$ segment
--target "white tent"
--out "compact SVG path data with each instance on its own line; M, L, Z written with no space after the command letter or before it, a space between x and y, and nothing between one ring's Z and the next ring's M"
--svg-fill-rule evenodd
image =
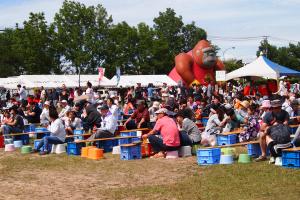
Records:
M117 86L117 78L115 75L111 80L115 85L116 86L128 87L132 86L136 86L137 83L141 83L141 84L143 87L148 86L149 83L153 83L154 86L161 86L164 84L162 83L167 83L168 86L173 86L178 84L168 76L166 75L121 75L120 78L119 84Z
M241 68L238 69L227 74L226 75L226 80L228 80L236 78L248 76L252 76L263 77L271 79L276 79L280 77L281 76L300 76L300 72L293 70L275 63L263 56L261 56L257 58L257 59Z
M0 85L8 89L16 89L18 84L21 84L22 86L26 86L27 89L35 88L43 86L45 88L54 88L61 87L63 83L64 85L65 83L66 87L73 88L79 85L78 83L79 81L79 76L77 75L21 75L17 77L0 78ZM89 81L91 82L93 86L98 86L99 82L98 79L98 75L81 75L80 78L80 86L86 86L86 82ZM106 87L115 85L110 81L110 80L105 77L103 77L103 78L100 82L100 86L104 86Z

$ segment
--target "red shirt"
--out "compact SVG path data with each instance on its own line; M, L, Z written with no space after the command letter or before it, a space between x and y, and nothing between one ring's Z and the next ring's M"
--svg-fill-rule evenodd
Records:
M145 122L150 122L150 117L149 112L147 108L143 108L145 109L143 111L139 111L138 109L134 111L134 112L131 116L132 119L135 119L135 122L138 123L140 122L143 117L145 120Z
M180 142L179 131L175 122L173 119L167 116L165 116L161 118L157 120L157 121L154 128L155 131L159 131L163 139L163 142L165 145L175 147L180 146Z

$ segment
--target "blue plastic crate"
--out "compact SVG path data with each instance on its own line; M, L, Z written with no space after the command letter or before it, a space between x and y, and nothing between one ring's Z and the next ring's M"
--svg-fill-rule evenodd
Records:
M292 168L300 168L300 158L288 158L282 157L282 165L283 167Z
M208 165L219 164L220 160L220 156L222 155L218 155L214 156L201 156L197 157L197 161L198 165Z
M135 131L131 131L133 132L120 132L120 136L122 137L133 136L137 136L137 132Z
M30 132L35 132L35 125L33 124L28 124L30 125L25 125L24 130L25 133Z
M296 159L296 158L300 159L300 151L292 151L294 152L283 151L282 154L282 158L289 158Z
M233 135L217 135L217 145L221 146L222 145L234 144L237 143L237 135L235 134L231 134Z
M209 118L202 118L201 121L203 126L205 127L207 125L208 119Z
M128 144L132 143L132 138L126 138L124 139L119 139L118 145L119 144L120 145L124 144Z
M140 142L141 140L142 139L138 137L136 138L132 138L132 143Z
M261 149L259 144L248 144L247 147L248 151L248 155L252 157L259 157L261 154Z
M49 136L50 134L50 132L47 128L41 127L37 128L35 128L35 132L37 133L36 136L37 139L41 139L45 136ZM42 133L42 134L39 132L48 132L46 133Z
M116 144L115 140L108 140L106 141L98 141L97 144L97 148L104 149L105 154L107 152L112 152L113 147L117 145Z
M67 154L70 155L80 155L81 153L81 148L82 148L84 144L82 143L76 143L70 142L68 143L67 144Z
M76 129L73 131L74 135L80 135L84 134L84 130L82 129ZM85 138L82 136L78 136L74 138L81 140L82 140Z
M37 149L38 146L41 141L42 140L34 140L34 149ZM51 152L52 148L52 144L48 144L47 151L50 152ZM43 145L43 147L39 150L41 151L45 151L45 145Z
M205 157L216 156L220 156L221 154L221 149L219 148L212 148L208 149L198 149L197 152L197 157Z
M131 160L140 159L142 158L141 151L141 145L135 145L133 146L127 147L121 146L121 150L120 157L121 160Z

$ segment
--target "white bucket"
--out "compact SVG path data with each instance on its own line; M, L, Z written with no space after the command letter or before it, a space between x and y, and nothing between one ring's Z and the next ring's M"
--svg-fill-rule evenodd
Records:
M181 148L180 146L179 153L180 158L181 157L185 157L192 156L191 151L192 150L191 146L182 146Z
M178 151L167 151L166 154L166 158L169 159L173 159L178 158Z
M120 150L121 152L120 147L121 146L114 146L112 152L112 154L117 155L115 154L120 154Z

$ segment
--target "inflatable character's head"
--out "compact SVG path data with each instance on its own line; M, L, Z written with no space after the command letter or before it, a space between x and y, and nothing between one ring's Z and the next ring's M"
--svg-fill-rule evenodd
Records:
M217 59L215 50L207 40L200 40L193 49L192 51L193 57L196 63L200 66L204 68L209 69L215 66Z

